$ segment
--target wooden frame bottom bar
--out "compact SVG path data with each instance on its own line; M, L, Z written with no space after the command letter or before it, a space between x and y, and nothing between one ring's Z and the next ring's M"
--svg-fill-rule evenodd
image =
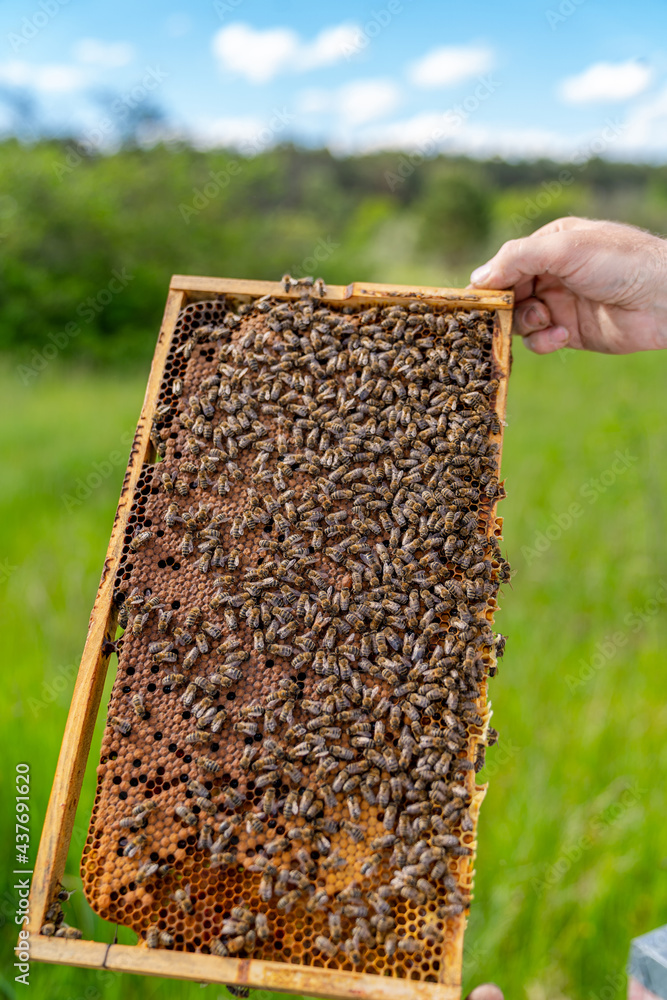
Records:
M31 934L29 946L31 960L143 975L152 975L223 984L230 983L255 989L296 992L309 996L327 998L333 995L344 1000L459 1000L461 985L448 985L401 978L339 971L275 962L222 958L210 955L154 950L145 947L50 938Z

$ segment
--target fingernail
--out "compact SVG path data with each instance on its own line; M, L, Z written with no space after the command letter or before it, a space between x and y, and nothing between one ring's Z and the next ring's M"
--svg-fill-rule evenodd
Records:
M569 333L567 329L561 326L558 326L553 329L550 336L550 341L556 350L563 347L569 342Z
M545 324L545 320L544 311L534 305L529 307L524 316L524 322L526 326L534 329L538 329Z
M471 273L470 278L472 284L482 284L487 280L491 273L492 268L490 263L486 263L476 269Z
M533 336L529 334L523 337L523 342L527 349L531 351L535 352L535 348L533 342Z

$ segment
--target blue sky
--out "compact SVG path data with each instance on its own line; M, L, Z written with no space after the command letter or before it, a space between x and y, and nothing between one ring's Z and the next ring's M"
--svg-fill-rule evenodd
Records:
M287 140L327 146L340 153L390 148L428 153L440 149L483 155L585 157L595 153L616 158L662 160L667 156L667 4L658 0L636 0L633 4L596 0L540 0L499 3L495 0L449 3L436 0L379 0L375 3L317 3L312 0L193 0L174 4L150 0L4 0L0 13L0 126L6 134L17 128L16 99L32 98L35 130L77 135L90 144L113 148L119 122L133 109L158 105L166 115L159 136L185 138L202 147L230 144L250 153Z

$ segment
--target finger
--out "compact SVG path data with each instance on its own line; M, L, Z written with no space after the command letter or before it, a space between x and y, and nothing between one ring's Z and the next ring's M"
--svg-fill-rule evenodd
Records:
M541 330L553 325L552 318L549 309L545 303L536 297L530 297L516 304L513 321L513 332L522 336Z
M536 279L532 277L517 284L514 289L515 302L517 303L534 296L535 292Z
M568 216L554 220L540 227L528 236L527 239L575 229L588 229L595 228L606 223L596 220L591 220L584 218L572 216ZM522 284L525 287L518 286L515 290L516 298L522 298L526 294L525 289L532 279L532 277ZM472 274L475 275L487 265L483 265ZM472 282L468 287L474 287L478 282Z
M602 222L574 216L568 216L554 220L536 229L531 235L532 237L552 234L556 232L570 231L576 229L586 229L597 228Z
M552 353L568 345L570 338L569 332L565 327L559 326L553 326L546 329L537 331L523 336L524 343L528 349L537 354L545 354Z
M495 983L482 984L474 988L464 1000L504 1000L504 996L500 988Z
M546 273L558 277L565 278L575 270L579 262L577 253L571 237L565 232L558 232L540 236L534 236L510 241L504 244L494 258L471 273L471 284L476 287L497 288L508 288Z
M656 994L647 989L646 987L635 978L630 976L628 980L628 989L627 994L628 1000L657 1000Z

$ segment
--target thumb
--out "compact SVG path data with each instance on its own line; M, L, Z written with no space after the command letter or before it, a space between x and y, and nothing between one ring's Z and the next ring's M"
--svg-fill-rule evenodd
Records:
M499 987L493 983L486 983L475 987L464 1000L504 1000L503 994Z

